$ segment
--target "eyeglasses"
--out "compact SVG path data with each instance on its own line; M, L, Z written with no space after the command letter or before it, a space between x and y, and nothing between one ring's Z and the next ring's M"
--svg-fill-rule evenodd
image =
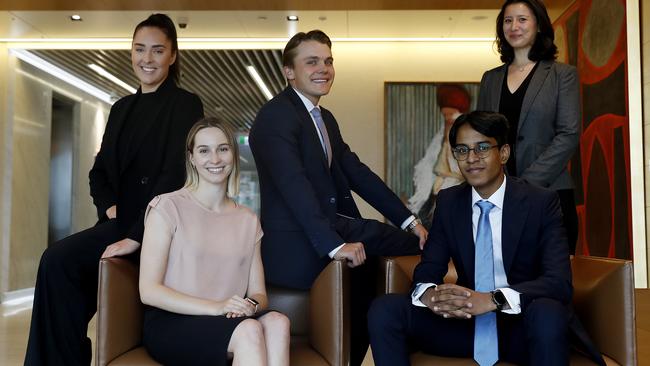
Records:
M458 161L462 161L466 160L469 156L470 151L474 151L474 152L481 160L487 157L491 149L499 147L499 145L492 145L487 142L482 142L477 144L474 148L470 148L465 145L458 145L452 149L453 157Z

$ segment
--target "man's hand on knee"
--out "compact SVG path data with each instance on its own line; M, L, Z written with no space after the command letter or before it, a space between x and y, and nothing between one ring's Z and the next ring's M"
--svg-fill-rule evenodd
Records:
M346 260L349 267L353 268L360 265L364 263L366 259L365 246L360 242L353 243L346 243L338 250L334 256L334 259L342 259Z

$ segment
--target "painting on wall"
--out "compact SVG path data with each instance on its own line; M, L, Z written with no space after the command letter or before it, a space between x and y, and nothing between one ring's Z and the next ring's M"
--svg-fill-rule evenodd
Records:
M406 203L410 210L421 218L426 227L430 226L431 217L436 195L439 190L462 182L463 178L451 153L447 139L448 129L459 115L475 109L479 88L479 83L387 82L385 86L385 135L386 139L385 160L386 183Z
M630 259L632 255L630 187L629 122L627 88L626 10L624 0L578 0L554 23L556 42L560 50L558 61L576 65L580 78L583 132L580 141L580 148L569 165L575 184L576 203L579 219L579 234L577 253L581 254Z

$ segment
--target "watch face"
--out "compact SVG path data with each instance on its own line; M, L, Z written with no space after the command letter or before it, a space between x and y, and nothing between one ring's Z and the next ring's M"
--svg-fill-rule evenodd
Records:
M495 291L493 296L498 305L502 305L501 306L505 305L506 301L505 295L500 291Z

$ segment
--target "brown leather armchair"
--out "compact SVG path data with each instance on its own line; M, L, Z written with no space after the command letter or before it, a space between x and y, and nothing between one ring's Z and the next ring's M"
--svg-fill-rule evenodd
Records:
M349 296L347 266L341 261L333 261L320 274L309 292L276 288L267 289L271 308L281 311L291 319L291 364L305 366L344 366L348 364L349 354L349 324L348 313L342 310L348 308ZM100 260L99 275L96 357L97 366L150 365L160 365L148 355L141 343L143 316L143 306L140 301L138 287L138 268L133 263L121 258L109 258Z
M574 291L573 303L577 314L589 334L603 355L607 365L637 365L633 268L632 261L597 257L575 256L571 261ZM419 256L385 257L382 269L386 293L406 293L410 290L414 268L420 261ZM447 358L430 355L419 352L411 356L411 365L475 365L472 359ZM570 365L592 365L592 362L577 352L572 352ZM445 281L451 283L456 282L456 273L451 261Z

